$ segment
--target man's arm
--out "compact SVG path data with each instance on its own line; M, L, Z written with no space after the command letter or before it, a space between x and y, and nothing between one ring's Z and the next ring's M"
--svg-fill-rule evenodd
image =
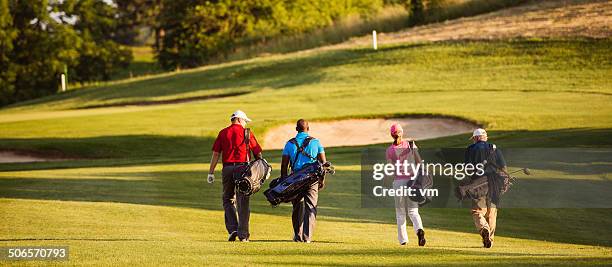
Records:
M289 160L290 160L288 155L284 155L282 156L281 169L281 178L287 177L288 175L288 170Z
M224 131L221 131L216 138L212 148L213 154L212 153L210 165L209 174L214 174L215 169L220 157L220 154L222 150L222 142L223 138L222 137L222 132Z
M321 143L317 140L316 139L317 143L317 157L321 163L323 163L327 162L324 149Z
M327 161L326 158L325 153L319 153L317 156L320 162L325 163Z
M217 164L221 153L213 151L213 153L211 159L209 171L209 174L213 174L215 170Z

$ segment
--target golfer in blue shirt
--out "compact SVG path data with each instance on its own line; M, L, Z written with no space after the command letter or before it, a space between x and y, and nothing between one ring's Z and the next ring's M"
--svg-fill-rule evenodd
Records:
M303 119L299 119L296 124L297 136L287 142L283 150L281 169L281 177L287 177L288 173L288 167L291 167L291 173L295 172L299 170L306 164L318 161L322 162L326 162L324 149L318 140L308 135L309 127L308 122ZM292 202L293 207L292 220L294 231L293 241L297 242L303 242L310 243L312 240L316 218L318 195L318 190L324 185L317 182L310 186L304 193Z

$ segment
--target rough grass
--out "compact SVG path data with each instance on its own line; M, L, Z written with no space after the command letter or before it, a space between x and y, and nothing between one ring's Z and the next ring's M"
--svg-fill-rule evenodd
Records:
M551 0L547 1L531 1L527 4L475 16L458 19L441 23L433 23L405 29L401 31L378 35L378 43L383 44L430 41L467 40L503 40L515 38L568 38L573 39L578 37L587 38L609 38L612 34L611 24L609 18L612 14L612 6L607 1L597 0ZM318 49L329 49L362 46L371 46L371 36L363 36L338 45L323 47ZM479 7L487 5L475 4ZM468 3L474 4L476 0ZM450 13L453 10L447 9Z

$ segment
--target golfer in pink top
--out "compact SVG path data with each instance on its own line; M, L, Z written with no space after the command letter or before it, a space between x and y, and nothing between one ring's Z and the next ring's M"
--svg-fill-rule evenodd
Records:
M395 196L396 219L398 230L398 240L401 245L405 245L408 241L408 236L406 226L406 217L409 217L413 225L414 230L418 238L418 242L419 246L424 246L426 241L424 236L424 232L421 218L418 209L418 204L410 199L409 196ZM387 162L395 164L398 160L403 163L405 161L412 164L418 163L412 150L417 148L415 144L402 139L403 131L401 125L396 123L391 126L390 133L394 141L388 148L386 152ZM412 184L414 175L409 167L406 173L396 175L393 184L394 189L398 189L408 187ZM409 143L413 144L412 148Z

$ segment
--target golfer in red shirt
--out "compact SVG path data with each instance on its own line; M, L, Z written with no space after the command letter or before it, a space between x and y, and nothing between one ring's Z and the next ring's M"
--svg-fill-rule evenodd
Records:
M234 171L238 168L249 163L251 150L255 158L262 158L262 150L255 137L252 133L248 133L250 137L248 143L245 139L247 129L246 124L251 121L242 110L238 110L231 115L231 125L220 131L216 140L212 148L213 152L207 181L211 184L214 180L214 171L221 155L223 164L222 175L223 193L222 197L225 214L225 223L229 236L228 241L235 241L237 236L242 242L248 242L249 238L249 218L250 214L249 201L249 197L239 192L235 193L235 188Z

